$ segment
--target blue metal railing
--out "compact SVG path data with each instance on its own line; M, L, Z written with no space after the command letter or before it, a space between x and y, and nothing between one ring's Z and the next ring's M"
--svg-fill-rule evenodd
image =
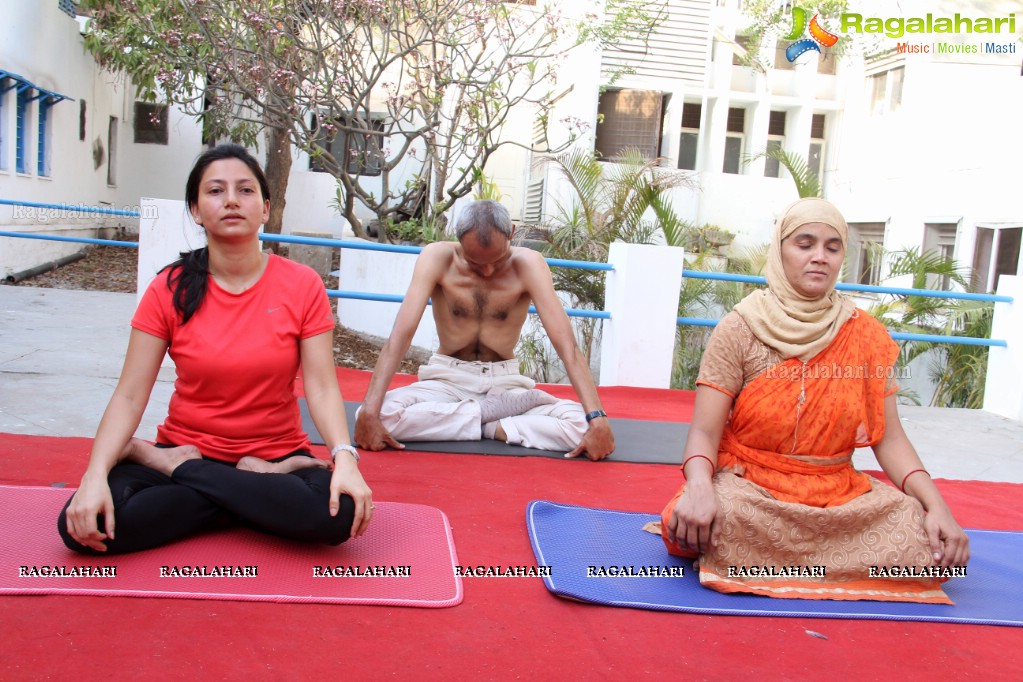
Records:
M260 239L269 242L276 242L328 247L410 254L419 254L424 247L418 246L389 244L335 239L299 237L292 235L260 234ZM332 298L401 303L405 296L392 294L381 294L340 290L328 290L328 296ZM590 270L614 270L610 264L554 259L546 259L550 267L565 267ZM609 312L583 309L565 308L568 317L607 319L611 317ZM535 306L530 305L529 313L536 314Z
M835 289L888 294L925 296L939 298L1012 303L1014 299L1009 296L960 292L947 292L935 290L888 287L843 283L837 283ZM1007 347L1007 343L1003 340L949 335L937 335L890 331L892 339L934 343L946 343L964 345ZM744 275L739 274L683 270L683 277L698 279L761 284L766 284L766 278L762 276ZM719 321L706 318L677 317L677 325L715 327Z
M31 233L0 231L0 237L12 237L53 241L81 243L95 245L117 246L133 248L138 248L138 242L79 237L72 237Z
M423 247L336 239L301 237L290 235L260 234L261 241L298 244L336 248L414 254L421 252ZM984 294L838 283L836 289L847 291L992 302L1013 302L1013 297L991 294ZM139 217L140 213L136 211L66 204L54 204L0 199L0 204L72 212ZM938 343L1007 347L1005 340L955 336L889 332L894 339ZM0 231L0 236L138 248L138 243L79 237L68 237L30 233ZM683 270L683 278L762 284L766 284L765 277L729 273ZM405 298L400 295L334 290L328 290L328 296L333 298L401 303ZM608 263L600 263L547 258L548 266L600 271L614 271L614 266ZM579 309L565 309L568 316L595 319L611 319L610 312ZM706 318L677 317L676 325L715 327L719 321ZM529 313L536 313L535 306L530 306Z
M348 299L383 302L400 303L404 301L404 295L388 294L383 294L327 289L328 297L340 299ZM605 311L566 308L565 310L569 317L611 319L611 314ZM533 314L537 313L535 306L530 305L528 312Z
M316 238L260 233L260 241L359 250L366 250L410 254L419 254L423 247L417 246L322 238ZM66 204L54 204L0 199L0 205L10 205L58 211L139 217L140 211L112 209ZM80 243L92 245L121 246L138 248L138 243L93 238L60 236L18 232L0 231L0 237L9 237ZM405 297L398 295L336 290L326 290L330 298L401 303ZM611 264L556 259L546 259L550 267L562 267L589 270L614 270ZM610 319L610 314L606 311L566 308L566 314L570 317L594 319ZM535 306L529 306L529 313L536 314Z
M259 236L260 240L267 242L292 243L297 244L338 248L346 248L356 250L364 250L411 254L419 254L423 247L419 246L389 244L385 243L355 241L324 238L312 238L278 234L267 234L261 233Z
M952 292L937 290L889 287L846 283L837 283L834 287L839 290L900 295L907 295L940 298L994 302L1014 302L1012 297L993 294L986 294L962 292ZM760 276L687 270L683 270L683 278L687 278L761 284L766 284L766 277Z
M381 243L321 238L315 238L299 237L291 235L260 234L260 240L270 242L293 243L307 245L350 249L413 254L422 252L423 246L400 245ZM607 263L600 263L559 259L545 258L550 267L561 267L597 271L614 271L614 266Z
M1008 347L1005 340L947 335L937 335L890 331L891 338L898 340L907 340L932 343L946 343L953 344L995 347ZM712 327L718 326L719 320L704 318L678 317L677 324L682 325Z
M111 215L131 217L140 217L139 211L108 208L69 204L56 204L10 200L0 198L0 205L22 206L32 208L62 211L69 213L78 213Z

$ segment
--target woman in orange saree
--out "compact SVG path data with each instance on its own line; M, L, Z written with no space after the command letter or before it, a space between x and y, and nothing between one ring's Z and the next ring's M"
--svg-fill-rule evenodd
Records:
M751 294L721 321L710 340L701 363L695 411L683 457L684 484L662 512L662 534L669 553L698 558L701 585L723 592L744 592L777 597L844 600L859 599L951 603L941 588L941 581L965 573L970 544L910 445L898 419L893 368L898 349L883 326L833 289L845 256L848 226L836 208L823 199L803 199L792 204L779 220L767 266L768 288ZM871 446L887 476L902 484L902 492L852 468L853 449Z

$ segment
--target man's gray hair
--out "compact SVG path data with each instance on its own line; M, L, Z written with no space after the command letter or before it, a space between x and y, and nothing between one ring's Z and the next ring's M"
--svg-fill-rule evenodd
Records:
M455 232L457 239L461 240L468 232L474 231L481 245L485 247L490 245L494 232L500 233L510 240L512 236L512 224L508 210L498 202L493 200L478 200L469 203L463 208L459 216Z

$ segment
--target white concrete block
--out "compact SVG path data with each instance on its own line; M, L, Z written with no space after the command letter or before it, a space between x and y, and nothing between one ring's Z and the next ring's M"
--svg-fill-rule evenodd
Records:
M984 401L984 410L1018 421L1023 421L1023 277L1003 275L999 278L998 295L1014 297L1012 303L996 302L991 332L991 339L1001 339L1007 341L1007 347L990 347Z
M616 268L606 276L605 308L611 315L611 319L605 323L601 351L600 385L621 385L655 388L669 388L675 340L677 309L682 280L684 249L677 247L615 243L610 246L608 261Z

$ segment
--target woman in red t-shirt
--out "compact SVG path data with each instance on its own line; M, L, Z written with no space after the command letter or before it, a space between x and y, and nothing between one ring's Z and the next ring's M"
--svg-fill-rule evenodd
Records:
M334 545L365 533L373 514L371 493L358 468L358 451L352 446L332 358L333 318L323 284L312 269L261 251L257 232L269 216L268 183L258 163L243 147L223 144L200 155L186 184L186 202L194 219L207 233L207 247L183 254L153 280L137 310L121 377L99 426L85 474L57 523L66 546L86 554L131 552L165 544L230 520L286 538ZM166 421L159 428L155 445L134 437L164 356L169 351L178 373ZM299 366L312 419L331 450L332 465L311 455L293 391Z

